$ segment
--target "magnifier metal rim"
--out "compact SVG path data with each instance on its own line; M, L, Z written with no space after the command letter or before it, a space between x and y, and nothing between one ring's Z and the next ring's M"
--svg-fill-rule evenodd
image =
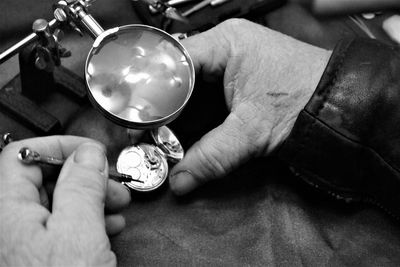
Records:
M141 24L131 24L122 26L113 28L114 30L110 29L105 32L104 31L105 35L101 35L102 41L101 39L100 43L108 36L113 34L117 34L120 30L124 30L134 28L138 29L143 29L143 31L154 31L166 36L170 38L173 43L178 47L186 58L189 64L190 72L190 79L191 83L185 100L182 104L177 110L170 114L160 119L150 121L142 122L136 122L127 120L116 115L103 108L96 100L92 94L88 80L88 66L93 50L98 47L92 46L87 56L85 64L85 81L87 88L89 98L92 104L96 106L104 116L117 124L128 128L139 129L150 129L162 126L167 124L175 119L180 113L186 105L189 100L194 88L195 80L195 71L193 62L188 52L182 44L171 35L168 33L155 27L150 26ZM95 41L96 43L97 37Z

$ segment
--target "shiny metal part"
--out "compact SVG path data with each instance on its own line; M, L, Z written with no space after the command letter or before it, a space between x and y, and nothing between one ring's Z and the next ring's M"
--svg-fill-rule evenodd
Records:
M31 33L23 39L9 48L4 51L0 54L0 64L4 63L6 61L10 58L15 55L19 52L25 47L37 40L38 40L39 36L35 33ZM54 29L58 26L59 22L55 19L54 19L49 22L49 27L52 31Z
M79 19L80 24L83 26L86 31L90 34L92 38L95 38L101 34L104 30L92 16L93 15L88 14L84 8L82 7L81 7L76 11Z
M152 191L160 187L166 179L168 172L168 165L166 160L158 148L152 145L146 144L139 144L141 145L126 147L120 154L117 160L116 168L119 173L129 175L134 179L139 181L124 182L123 184L133 190L144 192Z
M194 86L195 73L193 63L187 51L177 40L167 33L156 28L144 25L128 25L108 30L100 35L96 40L86 60L85 76L90 98L93 104L109 119L118 124L128 128L137 129L153 129L169 123L178 116L188 101Z
M55 9L53 14L55 18L51 20L48 24L49 32L53 32L61 23L68 22L73 29L79 33L82 34L80 29L76 25L76 23L82 24L83 27L88 30L89 34L95 37L99 34L101 28L89 13L88 15L86 10L88 6L90 6L93 1L74 0L60 0L55 5ZM39 39L39 37L37 33L34 32L29 35L0 54L0 64L1 64L22 50L23 48ZM44 64L43 61L38 63L39 66L43 68ZM44 32L41 29L40 32Z
M196 1L198 2L198 0L169 0L171 1L167 1L166 4L172 7L191 2ZM207 3L200 3L199 6L195 7L195 5L189 12L189 10L185 12L182 16L187 16L203 8L209 4ZM213 0L208 3L212 6L219 6L231 0ZM154 14L160 12L152 6L150 4L149 8L150 12Z
M211 1L210 5L213 6L218 6L226 3L230 1L231 0L215 0Z
M166 126L162 126L162 127L155 129L151 130L151 135L155 143L162 151L168 160L172 162L172 163L176 163L183 159L184 155L184 150L182 146L174 133Z
M153 10L153 12L157 12L161 13L166 17L173 20L179 21L183 23L188 24L189 22L177 9L169 5L168 2L164 2L160 0L139 0L149 5Z
M88 13L87 8L95 1L73 0L62 0L57 2L55 6L54 14L55 18L61 22L68 22L71 27L81 35L82 35L82 30L86 31L94 39L104 31L103 29L92 16ZM76 26L80 25L81 27Z
M171 1L167 1L166 4L172 7L173 7L183 4L195 1L199 1L197 0L169 0ZM150 12L154 14L154 13L158 13L160 11L156 9L151 5L149 5L149 8Z
M4 145L8 145L9 143L13 142L13 139L11 133L6 133L2 135L2 141Z
M61 8L56 8L53 13L54 16L56 20L60 22L64 22L68 20L68 17L65 11Z
M211 3L214 0L204 0L202 1L186 11L181 14L185 17L186 17L202 9Z
M6 145L7 145L12 142L13 142L13 138L12 138L10 133L6 133L2 135L0 145L0 152L2 152L2 151Z
M191 2L198 1L200 0L170 0L166 2L168 3L167 4L171 6L175 6L188 3Z
M189 20L179 12L176 8L172 7L168 7L163 13L165 16L166 17L173 20L179 21L186 24L189 24Z
M48 71L52 71L55 66L60 66L61 62L60 58L66 54L66 49L62 48L58 41L60 38L60 31L56 29L53 34L50 29L49 25L47 21L43 19L38 19L33 22L32 28L33 32L38 36L38 43L36 47L36 53L35 66L39 69Z

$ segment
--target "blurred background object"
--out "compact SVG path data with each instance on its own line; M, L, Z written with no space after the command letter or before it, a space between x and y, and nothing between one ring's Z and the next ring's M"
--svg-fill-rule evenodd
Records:
M355 14L368 12L383 11L391 10L400 9L400 1L396 0L297 0L299 1L308 6L309 6L314 13L320 15L334 15Z
M383 28L388 35L392 38L392 40L400 44L400 15L393 15L386 19L385 20L383 23Z

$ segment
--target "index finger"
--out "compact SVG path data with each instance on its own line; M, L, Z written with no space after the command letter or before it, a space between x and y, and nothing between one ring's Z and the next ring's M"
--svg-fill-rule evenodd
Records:
M23 199L40 203L39 191L38 190L42 184L42 173L38 165L27 165L23 163L17 158L19 151L22 147L28 147L36 151L40 154L65 159L81 144L92 140L88 138L73 136L51 136L47 137L42 137L27 139L10 143L3 150L0 154L0 198L14 198Z
M229 43L227 38L221 38L220 33L224 30L220 29L225 26L219 25L209 30L192 36L191 36L186 39L180 40L182 44L187 50L193 61L195 69L197 73L201 71L203 75L223 75L225 68L227 64L229 52Z

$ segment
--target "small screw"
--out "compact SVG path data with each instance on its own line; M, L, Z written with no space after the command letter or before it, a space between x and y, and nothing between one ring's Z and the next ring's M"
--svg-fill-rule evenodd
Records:
M43 19L38 19L36 20L35 20L32 26L32 30L37 34L40 34L45 32L49 32L49 26L47 21Z
M68 18L66 13L65 12L62 8L56 8L54 11L54 16L56 19L57 20L61 22L67 21Z
M5 133L4 135L3 133L2 140L5 146L6 145L10 143L13 142L13 138L11 137L11 133Z
M55 39L56 42L58 42L62 40L64 36L64 32L63 31L59 29L55 29L53 33L53 35Z
M43 57L39 56L37 56L35 60L35 64L36 68L38 68L40 70L45 70L47 67L48 66L47 63Z
M145 152L145 156L147 160L150 165L149 165L152 170L157 169L160 167L161 163L161 161L159 157L154 150L150 149L146 146L141 146L141 149Z
M171 141L173 140L169 141L163 143L167 148L173 152L180 152L182 151L182 147L181 147L180 143L176 142L178 141Z

